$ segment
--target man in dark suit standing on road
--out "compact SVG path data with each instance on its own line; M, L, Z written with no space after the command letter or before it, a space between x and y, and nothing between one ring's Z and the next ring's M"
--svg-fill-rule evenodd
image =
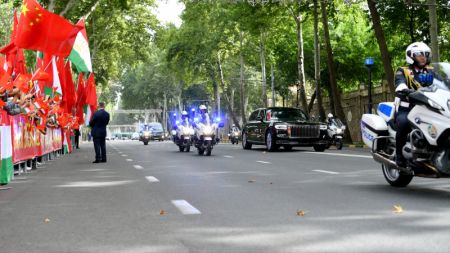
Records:
M110 118L109 113L105 111L105 105L104 101L99 103L99 108L94 114L89 124L92 129L91 134L93 138L94 145L96 157L94 163L101 163L107 161L106 156L106 145L105 141L107 133L106 128L109 122Z

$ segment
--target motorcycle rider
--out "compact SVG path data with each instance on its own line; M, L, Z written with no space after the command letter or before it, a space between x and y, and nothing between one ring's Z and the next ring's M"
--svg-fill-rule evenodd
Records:
M182 119L181 123L183 126L186 122L189 123L190 123L190 117L187 111L182 111L181 116L181 121Z
M427 86L432 84L432 68L427 67L431 60L431 50L424 42L416 42L409 45L406 50L405 54L408 65L407 67L402 67L397 70L395 77L395 94L396 116L395 120L397 128L396 137L396 164L401 167L406 167L406 160L403 156L402 150L407 141L407 137L411 130L407 117L411 109L408 99L408 95L422 87Z
M206 124L209 119L208 110L206 106L204 105L200 105L199 107L200 115L201 119L200 120L201 123Z
M334 117L335 116L331 113L330 112L327 116L327 123L330 124L331 124Z

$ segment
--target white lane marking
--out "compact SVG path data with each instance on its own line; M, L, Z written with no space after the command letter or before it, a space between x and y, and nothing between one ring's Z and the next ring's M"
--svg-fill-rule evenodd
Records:
M146 176L146 178L149 182L153 183L151 182L160 182L156 177L150 176Z
M338 172L328 171L324 170L314 170L312 171L323 173L336 175L341 173Z
M134 160L131 159L126 159L126 161L130 162Z
M171 200L172 204L176 206L181 212L182 214L187 215L197 214L201 214L201 212L185 200Z
M271 162L263 161L255 161L258 163L267 164L271 164Z
M305 153L312 154L323 155L336 156L349 157L360 158L364 158L373 159L373 157L371 156L363 155L359 155L343 154L333 153L317 152L303 152Z
M223 157L228 158L233 158L233 156L226 155Z
M127 157L129 155L123 154L122 153L122 157Z
M142 166L138 165L134 165L134 168L137 169L141 170L144 168Z

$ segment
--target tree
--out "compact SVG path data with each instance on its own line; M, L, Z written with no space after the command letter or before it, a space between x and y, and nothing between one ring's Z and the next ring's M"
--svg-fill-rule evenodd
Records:
M346 125L346 118L343 109L342 109L340 92L337 85L336 79L336 75L334 63L333 54L329 32L328 23L328 16L327 11L326 4L325 0L321 0L322 18L323 27L324 33L324 38L326 47L327 55L327 60L329 72L330 84L331 89L332 93L332 98L334 103L335 109L335 113ZM351 136L347 127L346 129L346 135L347 141L351 142Z

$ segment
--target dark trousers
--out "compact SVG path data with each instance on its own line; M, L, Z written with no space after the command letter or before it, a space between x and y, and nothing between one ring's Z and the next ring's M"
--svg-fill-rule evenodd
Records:
M77 129L74 130L75 142L75 147L78 148L79 148L79 143L80 131Z
M407 141L407 137L410 132L411 132L411 128L408 120L407 117L410 111L409 109L400 107L396 117L396 124L397 128L396 137L396 154L399 159L404 159L403 157L402 150Z
M106 161L106 147L105 138L107 137L95 137L93 139L95 151L95 156L96 154L95 160L98 161Z

